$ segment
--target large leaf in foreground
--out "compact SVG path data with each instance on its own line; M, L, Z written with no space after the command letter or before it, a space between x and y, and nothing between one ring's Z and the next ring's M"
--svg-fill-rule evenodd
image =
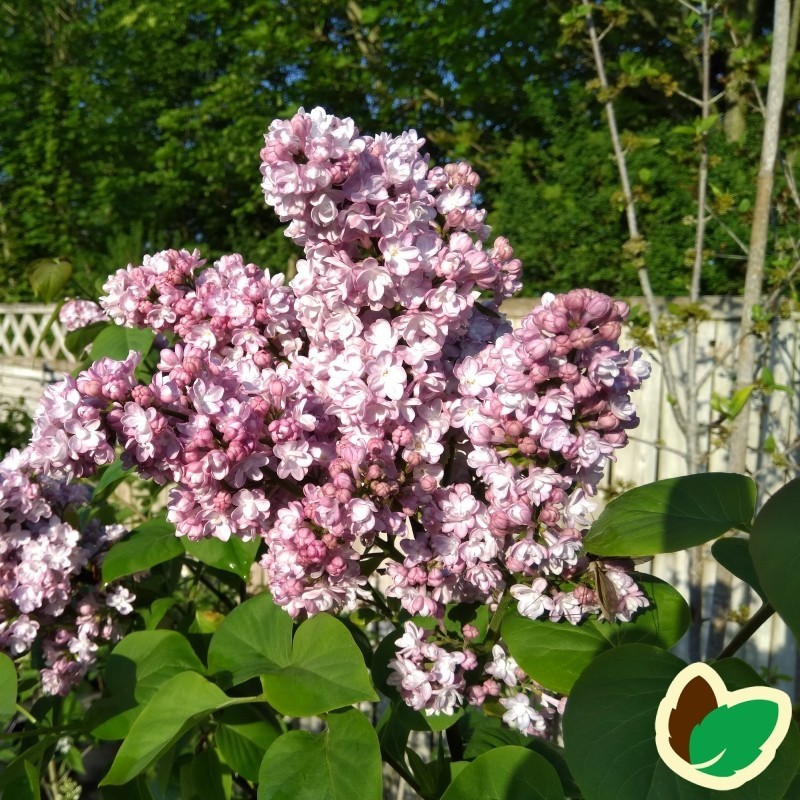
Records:
M611 501L591 528L585 540L587 551L602 556L646 556L686 549L714 539L733 528L749 531L755 511L756 487L751 478L731 473L705 473L663 480L632 489Z
M258 800L377 800L382 797L382 777L380 748L375 730L362 713L354 709L328 714L326 720L327 729L323 733L315 734L304 731L291 731L278 738L266 752L260 770Z
M555 769L540 755L520 746L502 746L486 752L459 772L444 794L441 800L520 800L563 800L564 795L560 781Z
M769 499L756 518L750 540L750 550L755 568L766 596L797 638L800 639L800 605L797 594L797 578L800 567L800 477L790 482Z

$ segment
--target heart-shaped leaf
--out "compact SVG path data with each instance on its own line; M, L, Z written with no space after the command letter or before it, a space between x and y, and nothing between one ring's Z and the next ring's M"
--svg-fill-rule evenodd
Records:
M265 698L280 713L292 716L308 716L322 713L363 701L378 701L378 696L372 686L369 674L360 651L346 627L338 620L324 613L315 616L302 623L294 637L291 658L274 671L267 672L262 678Z
M209 650L209 669L215 673L226 673L232 683L237 684L256 676L261 676L266 699L278 712L291 716L305 716L319 714L362 701L377 701L363 657L346 626L335 618L323 613L301 623L292 641L292 621L287 613L275 605L269 595L265 593L247 601L229 614L212 638Z
M705 473L664 480L631 489L610 502L590 530L585 540L587 551L602 556L645 556L682 550L714 539L732 528L749 531L755 511L756 487L751 478L731 473Z
M326 715L326 730L318 735L304 731L290 731L277 738L267 751L262 762L259 777L258 800L376 800L382 798L382 780L380 747L375 730L363 714L354 708Z
M196 541L185 539L180 540L186 552L206 565L229 572L244 580L248 578L253 563L261 540L255 539L245 542L237 537L231 537L226 543L214 537Z
M260 765L266 751L281 733L280 728L265 704L239 705L224 710L215 716L218 723L215 735L215 739L222 757L233 770L254 783L258 781Z
M135 351L145 356L151 348L155 335L151 329L144 329L130 328L114 325L101 330L93 342L89 357L93 362L103 357L107 357L119 361L125 360L131 351Z

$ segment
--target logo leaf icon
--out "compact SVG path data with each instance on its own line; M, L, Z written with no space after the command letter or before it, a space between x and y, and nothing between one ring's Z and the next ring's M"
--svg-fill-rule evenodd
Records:
M755 699L743 701L732 706L722 705L707 714L692 730L689 740L689 760L696 769L706 774L721 777L731 776L753 763L761 753L761 749L776 727L779 715L779 705L769 700Z

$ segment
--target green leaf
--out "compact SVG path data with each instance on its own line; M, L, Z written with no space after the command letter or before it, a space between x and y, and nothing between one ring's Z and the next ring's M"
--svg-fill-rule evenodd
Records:
M16 670L13 662L9 657L0 652L0 721L8 720L16 714L17 691L18 683Z
M281 733L280 728L265 706L253 704L238 706L223 710L216 717L218 723L214 739L224 760L237 773L253 783L258 781L260 765L266 751Z
M212 538L195 541L191 541L185 538L181 538L182 546L186 552L206 565L232 573L243 580L247 580L260 543L258 538L245 542L234 535L226 542L216 538Z
M118 752L107 775L101 780L101 785L119 785L131 780L160 756L184 733L215 710L236 701L229 698L217 687L195 672L183 672L172 677L155 693L131 727Z
M47 304L57 299L69 280L72 273L72 263L62 258L43 258L33 262L30 266L29 280L32 288L37 297Z
M766 502L756 518L750 540L750 550L755 568L766 596L781 617L793 632L796 638L800 638L800 605L797 601L796 578L800 569L800 529L798 525L798 511L800 507L800 478L796 478L783 487Z
M117 786L106 786L102 787L101 792L103 800L153 800L153 795L148 787L147 782L143 776L139 776L133 781L128 783L121 787Z
M318 714L361 701L377 701L362 655L345 625L327 614L320 614L302 623L291 642L292 621L287 613L275 605L268 594L264 593L248 600L230 613L212 638L208 655L209 669L215 673L222 673L234 686L260 674L268 702L281 713L292 716L304 716Z
M132 468L126 469L123 467L119 457L103 470L102 474L94 489L92 497L93 501L98 502L106 499L116 488L121 483L129 476L133 474Z
M21 759L0 771L0 781L2 781L2 793L0 797L10 800L41 800L39 770L36 765L25 759Z
M742 538L723 538L718 540L712 545L711 552L716 561L741 580L748 584L765 601L766 596L760 582L750 553L748 539Z
M716 538L732 528L749 531L755 511L756 487L752 480L745 476L727 473L705 473L663 480L632 489L611 501L591 528L585 541L587 551L602 556L643 556L683 550Z
M152 698L163 684L176 675L187 671L204 672L204 667L186 639L178 632L166 630L135 631L122 639L114 649L108 659L104 675L109 696L97 702L90 712L88 723L95 736L102 739L120 739L124 738L148 701Z
M563 724L566 757L572 773L586 800L618 800L629 797L638 800L746 800L781 800L800 763L800 735L793 725L773 761L762 774L735 790L716 792L688 782L669 769L659 756L655 742L655 718L660 704L673 680L686 665L682 660L663 650L646 645L625 645L600 655L583 673L573 688L567 703ZM755 684L763 685L753 671L737 659L727 659L712 665L731 691Z
M106 555L102 565L102 577L104 582L108 583L118 578L147 570L158 564L168 561L183 554L184 549L180 539L175 534L175 526L164 519L155 519L144 523L133 531L129 537L113 545Z
M130 351L136 351L144 355L149 351L155 336L152 330L131 328L114 325L107 328L100 332L93 342L89 357L93 362L105 356L118 361L124 361L128 356Z
M778 720L779 711L777 703L762 699L755 699L728 706L719 706L704 717L692 730L689 741L690 762L704 773L717 776L730 776L751 764L761 754L761 747L773 731ZM713 759L713 764L702 766Z
M564 794L556 771L543 757L525 748L514 746L503 746L485 753L458 773L441 800L509 800L563 800Z
M70 352L77 358L81 357L86 349L104 329L111 327L114 323L104 322L96 322L87 326L67 332L64 338L65 345Z
M538 682L550 690L562 693L569 693L579 676L598 655L620 645L640 642L668 649L678 642L688 628L690 617L689 608L679 593L667 583L649 575L635 573L631 575L651 600L651 607L639 612L630 623L587 620L576 626L565 621L554 623L547 620L532 620L522 617L515 611L506 612L502 626L502 634L510 652L522 669Z
M377 736L372 726L362 713L353 708L327 715L325 732L318 734L301 731L291 731L280 736L267 751L260 768L258 800L379 800L382 796L382 773L380 749Z
M215 751L207 748L198 755L192 757L180 770L181 800L230 800L232 783L230 772L221 763Z
M296 632L293 642L291 659L284 661L277 670L264 673L262 680L265 698L280 713L290 716L308 716L322 713L363 701L379 701L360 651L346 627L334 617L321 613L303 622Z
M265 592L246 601L230 612L212 637L208 653L209 670L213 673L225 673L233 686L257 676L279 669L291 661L293 623L288 613L274 603L270 595Z

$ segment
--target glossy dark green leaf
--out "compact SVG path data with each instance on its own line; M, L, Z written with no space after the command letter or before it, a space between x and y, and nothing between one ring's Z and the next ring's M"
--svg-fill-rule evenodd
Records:
M771 764L763 773L737 789L718 792L688 782L669 769L659 756L655 742L655 720L658 708L673 680L686 665L681 659L661 649L646 645L623 645L600 655L589 665L575 684L568 700L563 723L566 757L572 773L587 800L616 800L629 797L643 800L780 800L793 778L800 763L800 734L793 725ZM750 685L763 685L752 670L736 659L727 659L712 665L732 691Z
M178 737L214 711L232 702L220 689L195 672L184 672L174 676L164 683L152 697L135 721L117 753L108 773L102 780L101 785L119 785L131 780L152 763L176 741Z
M800 605L797 598L796 579L800 572L800 477L791 481L768 500L757 516L750 539L750 550L755 568L766 596L796 637L800 639Z
M291 731L282 735L268 749L261 765L257 800L380 800L382 796L382 773L380 749L375 730L363 714L354 708L326 715L326 730L318 735L304 731Z
M749 477L729 473L705 473L664 480L631 489L610 502L585 538L586 550L599 556L643 556L683 550L714 539L733 528L749 531L755 511L756 487Z
M442 796L442 800L520 800L563 800L564 794L556 771L542 756L527 749L515 746L503 746L486 752L457 774L454 780Z
M243 541L237 537L231 537L226 543L214 537L196 541L191 541L185 538L181 539L182 544L186 552L206 565L229 572L244 580L248 578L253 563L260 543L260 539L254 539L248 542Z
M723 538L718 540L712 545L711 552L716 561L737 577L749 585L765 601L766 596L759 580L750 552L748 538Z
M184 554L184 549L180 539L176 536L174 525L164 519L155 519L144 523L137 528L125 539L114 544L106 555L102 565L102 577L104 582L108 583L118 578L147 570L158 564L168 561Z
M651 607L637 613L631 622L608 622L595 619L587 620L576 626L565 621L554 623L547 620L530 620L520 616L516 611L508 611L503 619L502 633L511 655L527 673L545 687L557 692L568 693L584 669L600 654L622 644L642 642L668 649L678 642L688 628L690 616L688 607L679 592L665 582L647 574L633 573L633 577L651 600Z
M88 357L94 362L105 356L118 361L124 361L132 350L144 355L149 351L155 335L151 329L145 329L129 328L115 325L102 330L94 340Z

